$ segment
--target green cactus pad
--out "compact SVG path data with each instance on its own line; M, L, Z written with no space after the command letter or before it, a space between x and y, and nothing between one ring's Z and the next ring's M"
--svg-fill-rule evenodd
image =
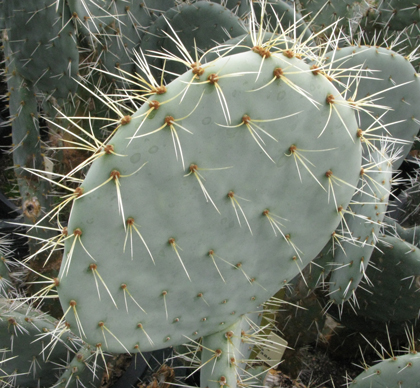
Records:
M379 230L386 211L391 187L392 169L391 159L387 155L385 151L374 151L369 153L369 162L364 166L358 186L347 211L343 212L343 220L336 233L344 238L337 244L334 256L334 268L330 281L330 299L339 304L351 298L355 290L364 276L371 255L379 235Z
M210 62L216 59L221 56L239 54L237 53L247 52L255 46L255 39L249 32L248 34L244 34L228 40L214 50L207 53L204 58L204 62ZM283 35L265 32L263 36L259 38L264 43L269 41L273 44L274 42L276 48L282 50L290 48L297 49L292 40L288 38Z
M378 137L386 136L401 140L402 144L398 141L394 147L401 148L400 157L393 164L394 169L398 168L410 150L419 127L420 80L414 68L408 60L394 51L382 47L352 46L330 53L330 60L334 61L336 67L341 70L342 82L349 85L346 94L346 98L354 98L358 101L363 99L363 103L371 104L372 99L375 104L390 108L390 110L367 105L366 110L370 113L360 112L360 127L365 133L365 137L379 148ZM351 78L347 80L344 75L356 75L356 70L348 71L344 69L352 69L364 70L360 73L363 78L358 82Z
M261 321L261 316L257 313L243 315L232 325L217 333L203 337L202 344L203 349L201 357L201 363L203 366L200 371L200 381L201 387L218 388L224 382L231 387L235 387L237 380L247 379L248 375L245 371L246 361L249 357L253 348L250 344L258 341L255 335L259 328Z
M71 15L67 6L63 1L49 0L35 0L30 2L23 0L16 0L12 2L4 2L6 19L7 35L11 51L14 57L14 65L22 76L31 82L40 90L57 98L64 97L76 91L77 85L73 78L77 75L79 63L79 56L75 32L71 19ZM48 28L39 28L39 26L48 26Z
M204 1L199 1L192 4L185 4L176 8L169 10L156 21L145 36L141 45L142 50L146 53L150 50L156 51L160 51L174 55L185 62L170 60L165 64L165 71L169 73L168 79L174 79L174 74L181 74L191 68L191 64L198 60L195 49L198 48L197 56L200 57L202 52L205 52L229 39L243 34L246 30L240 18L224 7L216 3ZM150 64L162 69L164 64L164 60L160 58L150 58ZM179 50L180 41L185 48L186 53ZM191 62L186 55L189 55L192 60Z
M116 23L118 24L119 33L122 33L121 28L132 37L132 33L127 31L134 29L136 34L143 33L158 16L175 5L175 0L142 0L138 1L132 0L126 0L122 2L111 0L91 0L87 2L82 2L78 0L69 0L68 3L79 30L83 34L89 37L94 34L102 33L104 27ZM125 43L131 43L127 39ZM129 24L125 24L128 20Z
M418 291L420 287L420 252L418 248L398 238L390 236L383 236L378 243L378 248L373 253L371 259L376 268L368 268L367 275L374 286L367 289L368 291L360 290L356 294L360 307L357 314L376 320L384 322L393 321L403 321L418 318L420 310L420 305L418 295Z
M347 387L368 388L409 388L416 387L420 379L420 357L416 352L393 357L385 360L368 368L353 380Z
M84 344L77 352L67 366L64 372L53 387L54 388L77 388L81 386L90 387L100 387L102 384L102 375L104 371L103 364L101 356L96 355L96 349L92 346L88 344Z
M50 342L53 338L51 332L57 333L57 321L40 311L32 309L28 306L15 307L18 303L12 303L0 298L0 348L6 361L2 361L0 372L0 382L13 382L13 386L28 387L45 387L54 384L57 379L57 364L62 364L63 360L67 359L69 352L78 341L64 326L59 341L57 336L56 345L52 348Z
M265 2L265 9L263 15L263 22L267 31L287 31L289 36L292 36L303 41L310 40L311 38L311 31L308 25L304 22L302 14L295 9L294 3L290 3L280 0L275 1L269 1ZM261 13L262 4L258 2L253 4L256 20L259 24L261 21Z
M418 3L408 0L390 0L385 3L381 3L377 10L381 13L382 24L386 27L389 27L390 29L399 31L413 24L417 24L420 20L420 16Z
M357 183L360 170L361 150L354 113L327 79L312 73L308 65L287 51L274 53L267 58L267 49L261 48L221 59L184 74L167 87L167 92L153 97L121 127L110 141L107 153L94 162L82 186L84 194L75 201L70 217L58 292L71 327L92 343L102 343L109 351L124 352L139 348L146 351L183 343L186 337L195 338L217 332L234 323L239 315L252 311L290 280L315 257L330 237L340 220L337 205L346 207Z
M251 11L251 7L250 0L219 0L218 2L222 5L231 10L233 13L242 18L246 18L247 14Z
M350 23L353 23L362 17L362 7L359 1L335 0L331 0L327 1L323 0L298 0L303 8L303 12L306 17L311 23L311 27L317 32L335 23L333 28L342 28L347 29Z
M384 232L387 235L391 236L396 237L409 243L414 246L418 246L420 239L420 226L407 227L407 228L401 226L398 222L393 219L389 217L384 217L384 223L385 227Z
M10 291L14 291L14 287L10 278L9 273L9 269L7 265L7 260L3 255L0 246L0 297L5 297L6 299L9 295Z

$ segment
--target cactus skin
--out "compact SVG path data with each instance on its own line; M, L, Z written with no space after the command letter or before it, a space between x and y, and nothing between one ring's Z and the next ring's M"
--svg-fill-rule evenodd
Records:
M48 194L48 183L42 179L38 179L23 168L34 168L43 169L44 160L41 154L40 143L40 134L38 118L38 111L37 102L35 96L35 90L32 84L21 77L12 63L8 61L7 75L9 94L9 107L11 115L13 142L13 158L20 191L22 198L23 212L29 223L35 224L37 220L41 218L41 207L48 208L49 203L45 196ZM9 60L15 61L9 57Z
M380 23L384 25L383 26L395 31L400 31L411 25L416 24L420 21L420 17L416 3L408 0L391 0L385 4L382 4L377 8L381 15Z
M121 87L130 87L122 81L125 74L135 74L135 54L151 23L161 14L175 5L175 0L146 0L138 1L134 0L122 1L107 0L82 2L78 0L69 0L68 5L80 35L80 41L89 46L97 58L96 66L106 72L107 79Z
M264 369L254 368L249 360L255 358L254 352L258 352L267 348L271 349L273 344L265 342L269 334L274 327L263 318L268 311L261 307L256 312L243 315L231 326L219 332L204 337L202 342L200 383L201 387L217 388L224 382L230 386L236 386L237 383L246 386L252 386L253 377L261 383L264 379L265 374ZM262 333L261 326L266 327ZM253 361L258 363L258 359Z
M122 25L121 22L127 21L126 14L130 12L129 22L118 32L126 32L129 36L133 36L129 30L134 29L142 36L149 25L162 13L175 5L175 0L142 0L137 2L132 0L125 1L120 4L111 0L107 0L101 1L95 0L84 3L76 0L69 0L68 3L70 10L74 17L78 26L78 31L86 37L95 40L92 35L103 32L104 27L117 22L119 29ZM126 35L123 33L122 38Z
M10 296L14 293L16 293L16 290L14 286L10 277L10 270L13 265L16 266L13 260L8 259L9 253L6 249L3 249L0 238L0 297L8 298Z
M363 5L359 1L335 0L331 0L327 2L320 0L298 0L303 10L303 14L306 15L307 22L311 22L311 26L314 31L318 32L327 27L333 25L333 28L341 29L347 31L348 31L350 24L350 31L352 26L353 25L357 25L358 20L361 19L362 15Z
M38 310L34 310L27 306L16 307L16 304L0 298L0 330L2 334L0 338L0 348L3 349L4 358L9 361L2 362L0 373L0 381L14 381L14 386L31 387L48 386L56 383L57 363L62 364L62 360L66 360L70 351L78 340L68 331L64 330L53 351L50 347L43 353L51 339L50 333L56 330L57 321Z
M5 23L7 30L10 49L13 54L14 60L13 64L19 74L41 91L56 98L67 98L69 93L74 93L77 89L77 84L73 78L77 75L79 64L79 56L75 34L75 30L71 21L71 16L68 8L62 0L36 0L28 2L24 0L5 1L4 6ZM51 26L48 28L39 28L39 26ZM58 11L55 10L58 5Z
M155 21L142 41L141 46L142 51L146 53L151 50L155 52L160 51L164 53L171 53L185 60L185 53L180 53L177 43L181 41L193 61L189 65L185 63L176 61L170 61L166 62L163 74L167 83L191 68L191 64L199 60L196 56L196 48L204 52L227 40L231 37L235 37L244 34L246 31L240 18L224 7L216 3L205 1L198 1L192 4L184 4L169 10ZM164 60L160 58L149 58L149 64L161 69L164 67ZM157 80L161 78L157 71L152 69ZM175 43L172 39L179 40ZM201 51L197 55L202 56ZM214 20L219 21L214 24Z
M217 2L224 6L228 9L230 9L233 13L241 18L246 18L247 16L251 11L251 5L249 0L218 0ZM212 1L215 2L217 1Z
M396 52L381 47L355 46L349 46L330 54L330 61L334 61L337 71L354 67L361 69L368 69L367 74L364 70L361 75L379 79L363 78L359 83L350 82L346 97L353 98L357 89L357 100L370 96L381 98L379 104L392 110L388 110L375 107L368 107L370 114L360 113L359 126L365 133L366 138L380 148L379 142L376 137L384 136L402 140L404 144L397 143L398 148L402 148L399 159L393 162L394 170L398 169L405 157L409 152L418 132L418 123L419 117L418 102L420 98L420 80L415 70L408 60ZM345 71L341 74L354 75L354 71ZM372 133L376 139L369 138L369 129ZM379 123L375 122L376 117L380 118Z
M216 48L205 55L204 60L207 63L215 60L219 57L225 55L232 55L247 52L254 47L253 37L249 34L244 34L228 40L224 42L221 46ZM293 47L293 49L297 51L299 47L294 45L292 40L279 34L275 34L267 32L263 34L262 41L267 42L275 40L275 45L277 49L284 50Z
M350 241L343 240L336 248L334 256L334 268L330 281L330 299L336 303L340 304L350 299L364 276L372 253L379 235L379 230L388 205L388 198L391 191L392 161L382 149L369 152L369 163L364 165L358 187L352 199L352 203L344 214L344 220L337 231L338 235L345 236L349 235Z
M36 225L38 226L27 232L27 236L34 238L29 240L29 250L33 256L39 251L39 240L46 240L54 236L55 232L43 227L51 225L43 218L46 210L52 207L51 186L49 182L31 173L28 169L36 169L41 171L45 169L44 155L41 146L41 135L40 131L38 105L35 88L31 82L24 79L19 73L15 65L16 59L10 49L8 34L4 33L4 41L6 60L6 74L9 93L9 101L10 121L12 125L13 155L14 170L19 188L23 217L21 221L31 226ZM40 272L46 272L45 261L49 254L45 251L36 255L29 265L36 271L36 275L32 272L30 281L34 281ZM54 267L54 262L58 271L60 264L61 252L52 252L50 266ZM43 308L50 313L54 309L52 300L47 300ZM61 311L60 306L56 305L60 315Z
M131 55L127 55L125 50L116 50L111 53L109 50L111 49L111 50L118 46L116 43L121 43L125 38L132 37L132 35L129 35L134 31L127 32L128 31L123 31L121 36L117 37L110 36L110 33L112 36L112 31L113 26L104 28L105 27L101 26L100 30L103 35L101 36L97 36L100 41L103 42L107 42L108 46L105 51L102 51L102 56L103 56L105 60L104 65L105 68L110 70L112 72L116 72L113 74L120 74L119 71L114 69L115 65L116 65L117 61L114 56L117 55L120 59L118 59L118 63L122 63L123 66L125 66L127 63L130 56ZM148 9L149 12L153 6L157 12L153 12L153 9L151 15L148 15L148 18L141 27L145 27L147 25L154 19L155 19L159 11L163 11L164 9L165 4L167 4L171 3L172 7L173 3L169 1L150 0L144 1L140 3L143 7L145 4ZM249 9L249 5L247 1L242 1L240 5L239 3L241 2L234 0L227 0L229 1L220 0L219 2L223 5L230 9L234 9L233 10L237 15L242 17L243 13L243 12L240 11L242 7L247 8ZM97 298L96 302L103 305L109 301L108 294L98 277L96 279L98 282L100 288L101 294L101 303ZM189 136L188 134L179 129L179 126L178 128L178 133L180 137L183 148L184 154L188 146L187 145L188 141L184 139L185 136ZM135 251L143 250L143 252L142 252L147 259L149 259L147 251L145 248L144 244L142 245L141 241L137 240L137 244L135 247ZM210 175L214 173L212 171L206 172L208 171L204 171L202 172L207 181L204 182L205 187L210 190L208 185L206 184L209 183L213 182L215 181L211 181L211 177ZM145 225L142 221L141 217L139 223L141 227L142 228L138 227L144 237L148 236L147 235L147 230L146 230L149 225ZM187 242L186 245L185 245L180 242L180 246L185 250L183 251L179 251L180 254L183 260L186 260L185 255L186 250L188 250L189 246ZM168 159L171 155L173 157L173 147L172 143L169 142L168 144L165 144L168 155ZM124 300L120 298L120 301L118 301L120 315L125 315L124 306ZM133 312L131 308L132 307L136 308L134 303L126 293L123 294L127 297L127 302L133 304L128 306L130 315ZM195 136L195 126L189 126L190 121L186 120L188 123L179 122L179 123L187 128L191 129ZM117 16L113 14L112 19L117 23L123 19L126 20L126 16ZM49 113L46 112L50 111L54 113L54 110L47 107L45 103L43 103L44 114L45 113L51 117L53 115ZM246 212L246 213L249 218L248 211L249 209L248 206L249 205L253 206L247 202L241 202L239 201L243 207ZM78 258L79 256L82 257L83 255L83 250L78 246L79 242L78 240L76 243L76 249L79 253ZM220 261L218 261L219 267L225 266L224 270L225 269L232 269L227 264ZM79 27L79 32L83 31L86 33L86 29L80 28L80 23L75 20L78 18L74 17L74 22L79 24L75 24ZM129 260L129 255L127 252L131 251L129 246L130 242L128 241L127 244L126 252L126 256L125 258ZM129 70L131 72L133 71L133 67L130 63L127 67L121 67L125 70ZM101 332L105 333L107 339L112 339L112 337L104 328ZM306 170L304 170L301 165L302 172L307 175L305 179L305 175L304 177L304 182L305 180L306 179L310 179L312 178L308 175ZM110 1L95 0L95 2L106 4L108 5L111 3ZM69 250L74 239L73 240L70 236L67 249ZM141 28L134 32L136 37L138 37L137 32L141 32L145 29ZM83 39L80 34L77 39L82 39L83 43L87 43L87 39ZM216 106L220 108L220 105L217 99L216 101L215 99L216 103L213 103L213 106ZM178 273L179 277L185 276L185 274L182 270ZM112 2L119 6L124 3L129 3L127 2L116 2ZM80 109L85 109L85 106L83 106L85 98L83 97L79 100L83 101L82 104L82 108ZM242 228L246 229L245 221L242 218ZM121 256L121 249L117 250L119 251L116 250L116 257L117 255ZM90 39L91 37L92 39L92 30L91 32L85 35ZM34 90L39 88L40 84L41 83L37 83L36 87L31 92L31 93L36 91ZM96 291L94 287L91 288L93 289L87 290L94 294ZM25 86L30 85L30 82L25 81L21 79L21 82L25 82ZM413 41L416 42L416 34L414 30L413 39ZM156 50L160 48L160 46L156 47L151 46L151 49ZM125 180L121 179L122 186L122 190L124 190L124 181ZM70 115L74 115L79 116L79 114L75 114L74 112L68 111L66 112L70 112ZM127 169L127 174L131 173L130 172L134 171L134 169ZM99 267L98 268L99 273L105 277L103 273ZM0 7L3 7L5 2L0 1ZM106 158L110 159L115 155L107 155ZM135 239L136 237L137 239L137 235L135 231L132 231ZM184 112L186 116L187 114L191 112L185 109L186 110L182 112ZM49 208L49 204L46 203L44 207L45 207L45 209ZM232 217L231 221L236 222L237 222L236 218ZM113 274L112 270L111 269L106 273L109 274ZM216 276L213 280L217 280L220 281L220 280L221 279ZM153 140L152 135L146 139L149 140ZM72 374L70 370L70 369L64 374ZM268 144L272 140L268 139L265 139L267 143ZM171 104L171 108L175 109L175 104ZM52 91L51 87L52 86L48 85L48 90ZM315 165L319 166L319 163L316 159L315 164ZM172 257L176 263L177 257L176 256ZM74 0L69 0L71 4L72 3L76 3ZM311 154L309 154L311 161L315 161L312 158ZM219 202L217 202L218 207L219 209L223 208L219 205ZM313 280L315 279L308 279L308 284ZM89 1L88 4L92 6L92 1ZM106 284L109 285L108 279L104 279L106 280ZM60 382L55 385L56 387L60 386ZM418 45L415 43L413 43L414 47L412 48L414 48ZM149 238L145 239L149 245ZM162 320L166 320L164 316L161 316ZM150 126L146 129L146 133L151 127ZM143 171L140 171L138 176L140 177L142 172ZM124 200L124 207L126 202L127 202L125 197ZM94 28L92 28L93 24L90 24L90 29L91 27L94 31ZM34 140L33 144L36 144L35 138L32 139ZM147 150L145 145L142 150ZM123 233L122 239L124 240L125 235ZM222 256L220 257L227 258L225 255L220 255ZM98 189L98 196L99 198L99 193L101 189ZM269 269L272 270L273 266L272 264ZM169 304L169 299L165 298L165 299ZM83 198L79 200L81 203L84 199ZM157 257L153 251L154 256L157 260ZM214 196L212 192L211 195L214 200ZM147 204L143 204L143 206L147 206L149 204L145 203ZM175 159L173 158L172 159L172 160L175 164ZM187 98L189 98L189 94L187 92ZM195 104L190 104L190 108ZM122 150L121 154L126 154ZM244 196L245 198L249 199L245 194ZM215 270L215 267L211 267L211 269ZM255 283L253 287L257 287L257 283L256 285ZM260 383L259 381L258 385L262 385L261 381ZM9 72L9 77L12 73L13 72ZM165 128L166 129L169 133L169 128ZM84 237L81 241L85 242ZM76 258L76 254L73 259L74 261ZM63 95L66 93L65 89L63 93ZM86 234L85 231L83 231L85 237ZM139 138L132 143L134 144ZM407 241L414 242L408 239L407 239ZM149 330L147 330L147 333L150 334ZM117 14L121 14L120 10ZM167 158L163 158L166 162ZM189 269L190 267L188 264L187 268ZM130 293L132 291L129 286ZM208 296L204 295L204 299ZM161 303L163 298L159 300ZM74 325L75 323L73 320L72 324ZM39 73L40 72L36 73L39 77ZM223 214L226 214L226 211L224 211ZM320 277L316 276L317 280ZM186 283L187 281L188 280L184 278ZM10 4L13 2L11 1L8 3ZM70 22L69 27L71 27L71 23ZM326 154L328 153L324 153L324 158ZM44 191L46 192L49 190L47 189ZM316 284L319 282L317 281L314 283ZM67 308L68 304L64 306ZM121 58L126 58L122 60L121 61ZM146 151L144 152L143 153L143 157L145 152L148 152ZM282 222L285 223L287 226L287 222ZM102 336L102 341L104 337L105 336ZM127 44L127 41L123 42ZM116 192L114 190L114 196ZM95 195L93 192L91 195ZM239 274L239 269L237 269L237 270ZM145 334L142 331L141 334ZM67 383L65 385L70 386ZM6 22L5 18L3 21ZM230 101L229 99L229 104L231 104ZM328 148L326 147L320 147L323 148ZM128 236L128 240L131 238L129 237ZM115 271L115 265L114 268L114 273ZM138 300L137 297L136 295L136 300ZM76 2L79 4L80 4L80 2ZM268 117L267 115L263 117ZM143 306L141 302L139 303ZM109 44L112 42L112 45ZM131 7L132 3L130 3ZM130 28L133 26L129 26ZM138 42L136 42L137 46ZM130 45L130 49L132 49L131 47ZM248 96L250 95L252 94L248 94ZM275 116L271 116L269 117L273 117ZM139 133L143 133L145 132L141 132ZM146 166L143 168L146 168L147 164ZM188 169L186 172L188 173ZM155 231L158 229L154 229ZM81 251L82 253L81 255L80 253ZM313 266L313 268L317 268L315 267ZM262 301L263 297L261 297ZM155 299L155 303L156 305L156 301ZM52 8L48 9L51 10ZM413 27L412 29L415 30ZM94 185L93 183L92 188ZM254 198L253 201L255 202ZM322 257L325 258L326 256ZM201 302L201 299L197 299L200 300ZM164 4L164 6L161 5ZM44 76L43 79L45 79ZM33 103L32 106L34 106ZM179 160L178 163L180 163ZM57 168L57 166L54 167ZM240 195L240 193L237 194ZM230 210L232 210L231 207ZM328 231L331 232L331 230ZM281 45L280 48L281 50ZM197 95L199 94L198 92ZM19 109L19 104L18 107ZM42 159L41 162L42 164ZM230 201L229 204L230 206ZM112 214L112 209L111 212ZM75 223L74 226L76 225ZM281 236L280 239L281 241ZM135 259L137 258L136 256ZM42 262L41 265L42 267ZM268 264L267 267L268 269ZM91 283L92 285L92 280ZM175 306L174 309L176 308ZM199 335L201 334L200 332ZM74 382L73 380L72 383Z
M390 358L383 361L368 368L358 376L348 385L349 387L366 388L380 388L384 387L391 388L411 388L417 386L420 376L420 358L416 351L411 353Z
M420 226L406 227L402 227L398 222L393 219L389 217L385 217L384 220L385 227L384 232L387 235L398 238L409 243L414 246L418 246L420 239Z
M236 382L242 369L239 365L241 360L248 358L250 351L245 352L241 352L241 347L243 351L242 340L243 342L242 331L244 326L247 322L245 317L241 317L238 321L224 330L211 335L203 337L202 366L200 376L201 387L216 388L223 384L230 386L236 386Z
M280 24L283 31L290 31L290 36L294 36L297 40L306 41L311 39L311 31L308 25L304 22L302 14L296 11L296 4L278 0L276 1L267 1L265 5L265 9L262 13L262 4L256 2L253 6L257 22L260 23L262 14L263 14L263 23L270 27L269 30L274 31L278 30Z
M127 156L105 155L94 162L82 186L86 194L75 201L68 226L69 231L58 290L65 311L73 300L89 343L102 342L105 334L110 351L127 351L137 345L145 351L183 343L184 337L210 334L234 323L239 315L253 310L291 279L316 255L328 239L340 219L333 201L328 202L328 185L332 184L338 203L346 207L360 171L361 151L354 114L349 107L336 105L341 117L329 114L331 107L325 98L338 93L327 79L308 71L309 66L297 58L288 58L280 53L265 59L262 67L259 53L252 51L218 60L205 66L200 80L195 81L191 70L168 86L166 93L154 97L161 105L154 113L146 103L132 118L130 123L121 127L110 142L116 152ZM290 80L305 89L316 90L320 111L305 97L280 81L266 85L273 77L273 69L290 65L303 70L298 76L286 75ZM267 132L282 140L278 143L270 138L262 150L243 122L244 114L262 121L293 114L279 125L276 121L261 122ZM183 117L182 126L194 134L185 133L176 126L184 154L176 159L169 127L152 134L172 115L175 119ZM213 84L201 82L217 72L229 107L233 128L226 128L223 110ZM294 154L315 148L329 151L311 153L310 160L316 167L311 174L302 166L297 170ZM229 195L231 191L237 196L249 222L253 235L243 220L240 228ZM115 169L121 172L121 194L124 217L119 213L116 187L109 174ZM182 165L196 164L211 198L203 195L195 170ZM133 227L123 224L133 218L145 242L140 239ZM334 185L332 175L344 180L351 186ZM181 105L177 97L193 79ZM281 231L275 233L270 221L271 213ZM129 233L133 233L134 257L131 257ZM122 321L121 312L127 301L129 311ZM122 271L115 277L116 256ZM252 72L239 77L227 76L243 71ZM66 317L73 326L76 322L71 312ZM318 208L316 220L306 216ZM311 221L325 225L322 230L311 225ZM297 106L309 114L295 115ZM203 270L208 274L208 282L201 282ZM275 175L261 174L260 166ZM279 112L277 99L285 96ZM341 118L347 123L351 137L342 124ZM269 268L280 268L280 276ZM212 259L216 261L224 278L219 273ZM135 134L145 136L130 141ZM265 101L264 105L254 104L257 100ZM259 70L260 74L256 83L255 75ZM261 263L256 257L265 258ZM158 274L159 280L151 280Z
M33 176L30 172L26 171L25 168L36 168L42 170L44 169L44 160L41 152L40 135L37 101L35 95L35 90L32 84L21 77L18 73L14 63L17 61L11 56L7 56L7 80L9 92L9 98L10 120L12 124L13 154L13 160L17 179L22 200L22 208L25 221L29 224L34 224L40 220L42 215L42 209L48 209L50 205L50 201L47 197L50 188L48 182ZM28 234L43 238L48 238L51 234L40 229L35 229ZM5 43L7 53L11 54L10 49L7 44L7 37Z
M395 237L389 236L383 236L378 243L378 249L373 252L371 260L379 270L372 269L368 269L367 275L375 286L368 289L369 293L361 290L356 295L360 305L360 309L357 314L379 321L385 322L392 321L396 322L415 319L419 316L420 310L420 304L418 298L418 290L420 286L420 252L418 248L407 242Z
M1 331L0 344L4 359L0 364L0 387L10 386L9 382L18 387L65 387L69 388L78 387L81 382L87 386L100 386L104 366L101 357L95 360L95 352L90 344L84 344L65 327L63 323L56 320L47 314L23 304L0 298L0 327ZM66 366L65 362L74 354L73 360ZM60 372L60 366L67 370ZM61 375L57 383L57 376ZM55 345L49 342L56 341Z
M102 382L101 377L103 373L102 359L100 358L95 360L95 352L90 344L84 344L77 352L70 363L66 367L65 371L51 388L77 388L81 386L100 387Z
M396 201L393 202L393 206L390 210L390 214L399 224L404 226L409 229L419 224L419 213L420 209L419 202L420 197L419 194L419 182L418 171L416 171L413 177L411 177L407 188L400 193ZM396 226L397 231L399 234L401 226ZM390 221L390 225L395 226L393 221ZM414 229L409 233L411 234L416 230ZM402 232L404 236L406 232Z

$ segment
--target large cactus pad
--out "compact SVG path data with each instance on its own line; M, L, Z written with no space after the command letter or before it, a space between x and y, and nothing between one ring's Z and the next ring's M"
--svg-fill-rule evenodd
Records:
M340 220L337 208L347 206L357 182L361 166L361 150L354 113L329 81L287 50L271 53L263 46L247 52L219 59L202 67L198 64L152 97L131 117L126 117L122 125L94 163L79 191L82 195L75 201L70 218L64 259L60 273L59 296L68 320L91 343L101 343L111 351L145 351L183 343L186 338L195 338L222 330L235 322L241 314L253 311L299 272L323 247Z

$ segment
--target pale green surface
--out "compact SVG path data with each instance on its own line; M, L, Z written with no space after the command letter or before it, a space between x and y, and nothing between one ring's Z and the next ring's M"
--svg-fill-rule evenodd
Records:
M66 98L70 91L74 93L77 89L77 83L71 78L77 76L79 63L79 54L75 34L75 29L71 21L71 15L67 6L60 0L58 12L56 6L57 0L35 0L31 1L21 0L14 0L3 3L8 38L11 52L13 52L13 64L24 78L34 84L40 90L57 98ZM41 26L48 26L48 28L38 28Z
M340 241L341 246L337 243L335 244L334 265L330 281L330 299L339 304L351 298L355 289L363 279L371 255L375 247L382 221L385 215L391 190L392 168L391 161L385 151L370 151L368 162L363 164L365 172L361 177L358 184L358 190L354 195L348 209L344 214L344 220L338 229L337 234L353 241Z
M420 82L415 70L408 60L394 51L379 47L353 46L341 49L330 55L335 67L341 72L342 82L349 87L345 98L352 98L357 101L365 99L364 103L370 103L371 99L375 100L376 105L380 105L386 108L372 107L368 105L366 109L371 113L360 112L360 120L359 125L362 130L370 130L366 137L375 142L379 147L379 140L371 137L389 136L402 140L404 144L397 143L395 148L402 148L399 159L393 163L394 171L398 168L410 150L419 127L417 122L419 118ZM354 77L359 71L362 78L359 83L355 81ZM347 80L346 75L351 76Z
M350 185L332 183L338 204L347 207L360 171L361 147L356 135L357 127L352 109L335 104L351 133L350 137L337 114L333 113L324 132L320 135L328 120L330 108L325 100L328 93L333 93L339 101L338 93L324 77L314 75L302 61L277 54L261 62L261 57L252 51L210 63L200 80L190 85L181 103L182 92L192 79L192 73L188 72L168 86L168 92L155 98L165 103L140 125L148 108L147 103L134 115L131 123L121 128L110 142L118 153L126 156L107 155L94 162L83 184L86 193L108 180L111 170L118 169L122 175L130 175L147 162L135 175L120 179L125 219L133 217L155 260L154 265L139 235L133 230L133 259L131 259L130 237L124 254L125 229L118 207L116 184L112 181L74 203L69 222L69 233L81 227L83 245L94 260L85 251L80 242L76 241L68 275L62 268L58 290L63 308L67 310L71 300L77 301L77 310L89 343L107 342L108 350L116 352L131 351L137 343L143 352L186 342L186 337L195 338L221 330L236 321L241 314L253 311L299 272L323 247L340 220L331 192L329 201L327 170ZM244 125L228 129L215 86L203 82L211 72L227 76L218 82L227 102L233 127L239 125L245 113L255 120L271 120L290 115L295 115L287 119L255 123L279 140L273 140L259 130L269 159ZM318 108L280 80L267 85L273 77L273 70L279 66L300 73L286 77L308 91L318 103ZM185 119L175 122L193 133L193 135L176 126L185 161L184 169L179 154L176 160L170 128L149 134L162 126L167 115ZM288 156L291 144L309 152L300 151L314 166L309 164L314 178L299 161L300 178L293 156ZM199 165L201 180L215 205L207 201L195 176L185 176L191 163ZM276 217L283 234L292 236L288 242L278 231L276 236L267 217L261 214L266 208ZM239 208L240 228L231 200L226 196L232 189L252 229L252 235ZM118 310L96 274L97 284L89 266L92 262L98 266L98 271L117 304ZM146 315L126 293L127 313L121 283L126 283L129 290ZM174 249L167 241L174 237L180 255L190 277L190 281ZM67 240L63 264L67 262L74 236ZM223 275L222 279L207 252L214 249L217 266ZM76 323L71 310L66 318L76 331ZM154 343L150 344L144 332L136 326L140 322ZM128 142L135 132L146 136ZM99 327L98 322L105 322L106 330ZM231 267L242 262L242 269ZM302 261L292 259L299 253Z

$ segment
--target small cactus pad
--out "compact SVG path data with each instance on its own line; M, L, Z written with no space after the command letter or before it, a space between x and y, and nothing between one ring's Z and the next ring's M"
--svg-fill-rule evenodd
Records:
M368 268L367 275L374 286L357 292L356 294L360 307L358 311L358 315L365 316L375 320L384 322L393 321L403 321L418 318L420 311L419 293L420 285L420 249L398 238L390 236L382 236L378 244L378 248L373 253L371 259L374 264L375 268Z
M182 74L190 68L191 63L198 61L202 53L231 38L244 34L246 31L240 18L221 5L206 1L199 1L192 4L185 4L169 10L157 19L143 39L141 47L144 52L152 50L151 57L156 56L158 58L150 58L150 63L168 73L171 80L176 74ZM180 61L164 61L163 57L168 55L179 57ZM160 58L156 51L161 51L164 56Z
M0 385L33 388L50 386L57 381L57 364L62 364L67 358L74 346L78 341L61 323L58 327L58 322L48 315L21 303L9 301L0 297L0 347L3 359L1 363L0 374Z
M366 142L378 144L381 136L394 138L396 142L395 148L401 148L398 159L393 162L393 169L398 168L410 150L419 129L419 122L420 80L418 75L408 59L393 51L382 47L360 46L350 46L330 53L330 60L334 61L337 71L341 72L342 81L348 88L345 93L346 98L355 99L357 104L365 106L365 112L360 112L359 126L364 132L364 137ZM358 73L362 78L357 81L354 77ZM372 106L372 102L378 105L377 107ZM349 76L348 80L345 76Z
M79 54L76 41L75 30L71 21L70 11L63 1L47 0L34 0L29 2L24 0L16 0L4 3L6 19L7 36L14 59L14 65L20 74L26 79L30 81L40 90L52 94L57 98L61 97L65 98L68 94L76 91L78 85L73 78L77 75L79 63ZM58 2L60 5L59 10L55 9ZM48 26L48 28L39 28L39 26Z
M378 239L380 227L386 211L391 188L392 168L391 160L385 151L374 150L369 153L369 162L363 165L358 187L347 210L342 210L343 220L335 235L342 236L343 240L337 245L334 257L334 264L335 268L332 273L330 281L330 299L339 304L349 299L365 275L365 271L369 263L370 257Z
M368 368L353 380L348 386L354 388L381 388L385 387L390 388L411 388L417 386L420 379L420 357L416 352L394 357L385 360Z

